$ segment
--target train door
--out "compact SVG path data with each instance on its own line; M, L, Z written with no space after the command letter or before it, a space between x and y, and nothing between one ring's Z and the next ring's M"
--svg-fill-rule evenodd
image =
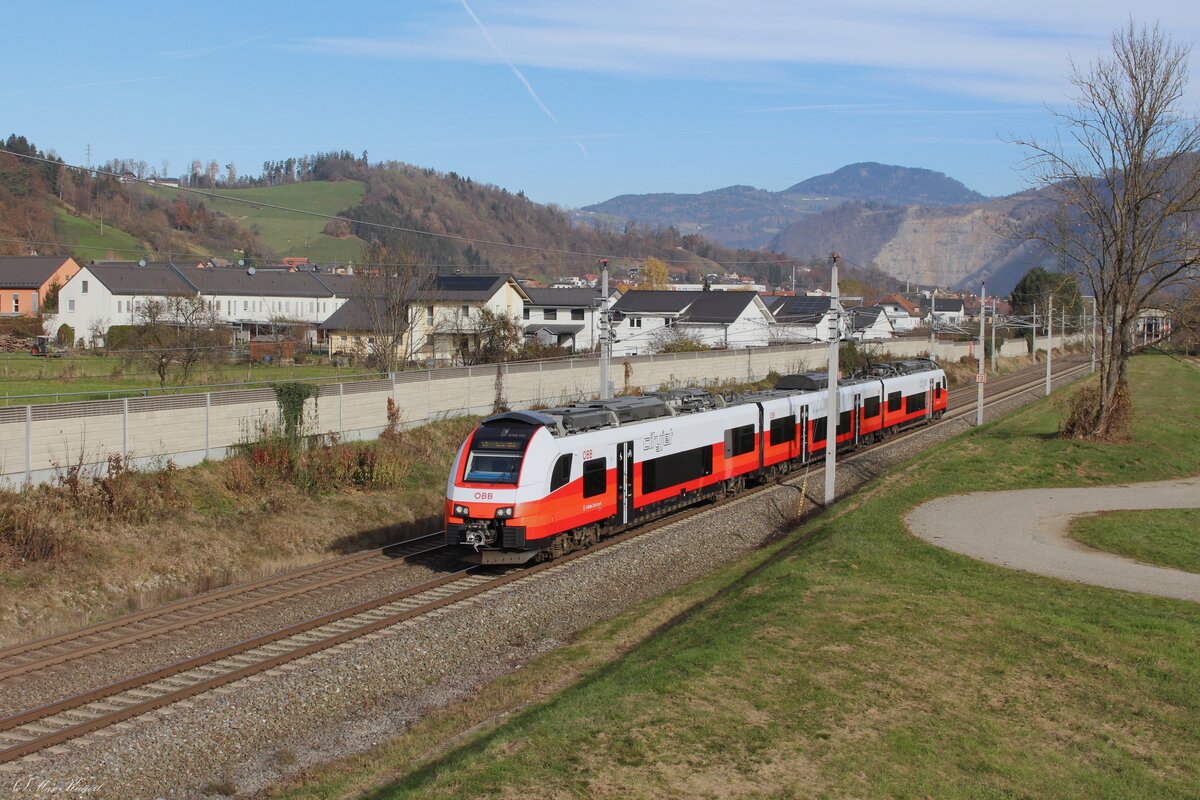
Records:
M634 487L633 476L633 441L618 443L617 447L616 470L616 480L618 511L619 524L628 524L633 514Z
M798 415L798 419L800 435L800 442L801 460L806 463L809 459L808 434L808 426L809 410L807 406L802 406L799 411Z
M853 443L856 447L860 442L861 420L862 396L860 392L856 392L854 395L852 422L854 430L853 433Z
M935 383L933 379L928 379L926 393L927 397L926 401L925 416L926 420L932 420L933 416L935 393L934 387Z

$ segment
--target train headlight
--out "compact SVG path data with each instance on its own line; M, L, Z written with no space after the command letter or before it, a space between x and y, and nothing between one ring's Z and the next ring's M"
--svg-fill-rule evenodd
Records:
M507 507L501 507L496 510L495 515L496 519L509 519L513 517L514 513L514 506L509 506Z
M453 508L454 514L456 516L465 518L470 516L470 510L466 505L455 504Z

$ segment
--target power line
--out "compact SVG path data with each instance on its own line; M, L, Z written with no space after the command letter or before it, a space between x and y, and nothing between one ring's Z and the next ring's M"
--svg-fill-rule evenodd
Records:
M183 192L213 199L221 200L334 221L343 221L364 226L475 245L483 245L558 256L567 256L599 260L605 258L616 260L631 257L605 253L582 252L570 250L517 244L428 231L356 219L348 217L289 207L263 201L224 195L191 187L161 185L156 180L118 175L112 172L69 164L61 160L26 154L0 148L0 152L32 161L79 170L116 179L127 183L131 182ZM763 265L801 263L808 259L786 258L778 260L730 261L721 265ZM697 256L696 259L658 259L665 263L676 264L695 264L699 260L709 260ZM72 246L61 244L57 246Z

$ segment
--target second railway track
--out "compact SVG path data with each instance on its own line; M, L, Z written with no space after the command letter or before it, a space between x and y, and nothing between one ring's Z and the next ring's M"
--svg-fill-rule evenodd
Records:
M431 554L444 549L441 531L394 544L318 563L304 568L211 592L86 627L0 649L0 681L5 681L109 650L237 614L396 568L414 557Z

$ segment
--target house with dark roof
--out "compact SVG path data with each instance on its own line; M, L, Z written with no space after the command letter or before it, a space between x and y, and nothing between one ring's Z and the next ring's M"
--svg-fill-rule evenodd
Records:
M896 333L891 319L883 308L860 306L846 310L850 337L860 341L888 339L893 338Z
M478 344L483 309L489 309L493 315L510 317L520 324L529 295L512 274L473 274L469 275L436 275L430 285L414 289L407 305L409 328L395 347L404 362L453 363ZM388 301L386 297L371 299L360 294L350 299L317 327L328 339L331 353L371 355L378 344L373 319L379 319Z
M55 284L61 289L80 268L79 264L70 256L17 256L13 257L0 257L0 316L31 316L43 310L47 294Z
M612 354L617 357L655 352L674 336L680 335L693 337L709 347L722 349L765 346L772 340L771 331L774 321L767 307L754 291L717 292L705 291L631 290L624 293L613 305L614 315L620 315L614 327L615 341Z

